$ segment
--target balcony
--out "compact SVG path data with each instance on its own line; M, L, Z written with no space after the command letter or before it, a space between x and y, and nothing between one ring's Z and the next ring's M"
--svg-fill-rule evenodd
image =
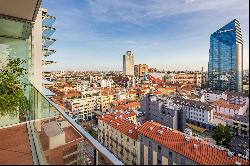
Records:
M43 48L45 48L46 49L56 41L56 39L48 38L43 37Z
M47 65L57 63L54 61L48 61L42 60L42 65Z
M44 48L43 49L43 56L47 57L56 52L55 50L51 50Z
M52 16L45 14L44 16L43 14L43 19L42 24L43 26L47 26L51 27L54 22L55 22L56 18L53 16Z
M13 117L11 116L0 116L0 142L1 140L0 149L0 164L17 164L52 165L56 164L65 165L73 164L82 165L106 164L119 165L124 165L115 156L104 147L72 119L62 110L46 96L38 90L32 84L28 84L25 89L27 93L28 103L28 110L24 113L20 113Z
M46 38L48 38L57 30L55 28L47 26L43 26L43 31L42 36Z

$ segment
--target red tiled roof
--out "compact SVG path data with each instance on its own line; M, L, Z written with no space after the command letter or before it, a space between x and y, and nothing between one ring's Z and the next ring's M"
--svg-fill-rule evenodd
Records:
M160 124L159 123L151 122L146 122L138 128L138 134L141 134L168 148L202 165L235 165L236 161L240 162L243 165L248 165L249 161L242 158L240 158L236 156L230 157L228 156L227 151L218 149L209 145L207 145L205 141L199 141L193 138L191 138L187 141L184 136L180 132L173 130L172 132L171 130L166 128L162 128ZM158 134L158 130L162 130L162 134ZM194 144L197 144L197 149L193 148ZM148 128L153 127L152 131Z
M128 110L128 106L123 105L120 105L112 107L113 110Z
M228 108L236 110L237 110L241 109L239 108L243 106L238 104L233 104L229 103L225 100L224 99L220 99L218 100L213 102L213 105L220 107Z
M161 92L157 90L158 91L152 92L155 94L162 94L162 92Z
M129 94L137 94L137 92L135 91L129 91Z
M127 99L123 99L125 100L121 100L113 101L111 104L115 105L124 103L128 103L130 101Z
M226 115L216 112L215 112L212 114L219 116L229 119L233 119L234 118L228 115Z
M133 111L128 112L130 113L120 112L116 112L109 114L117 117L120 117L124 119L126 119L133 116L136 116L136 113Z
M128 103L124 106L131 107L140 107L140 102L131 102L129 103Z
M103 116L98 116L97 118L102 121L106 123L112 127L118 130L129 137L135 140L139 139L138 138L138 134L137 129L136 130L137 125L130 123L122 119L117 117L115 118L114 116L107 114ZM133 133L129 133L129 130L133 131L131 132ZM117 125L118 124L120 125Z

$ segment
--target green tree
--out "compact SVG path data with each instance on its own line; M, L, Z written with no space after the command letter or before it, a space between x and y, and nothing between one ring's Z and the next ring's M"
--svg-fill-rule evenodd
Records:
M97 135L98 136L96 131L92 128L89 128L88 132L93 138L97 139Z
M221 124L220 124L214 129L212 137L216 142L217 145L219 145L223 146L227 148L230 148L230 144L228 143L230 143L232 138L233 138L233 135L231 133L229 128L225 126L224 126Z
M12 116L16 116L18 111L20 113L18 114L23 114L27 109L28 105L28 101L24 94L24 90L26 86L21 80L25 75L26 73L26 69L22 67L22 64L26 62L25 61L20 59L20 58L13 59L9 58L7 61L7 64L0 68L0 116L8 115Z

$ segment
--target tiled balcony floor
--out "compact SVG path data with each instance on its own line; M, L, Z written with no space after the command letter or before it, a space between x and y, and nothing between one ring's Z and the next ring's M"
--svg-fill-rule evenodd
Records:
M1 129L0 130L0 165L7 165L11 164L16 165L14 164L27 165L31 165L33 164L31 151L29 143L28 134L27 127L26 129L26 124L22 124L17 126Z

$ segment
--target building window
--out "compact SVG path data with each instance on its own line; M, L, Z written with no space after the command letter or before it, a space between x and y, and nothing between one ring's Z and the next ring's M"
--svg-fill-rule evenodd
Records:
M127 142L129 142L129 138L127 138Z
M158 152L161 153L161 147L162 146L158 145Z
M162 164L161 160L158 160L158 161L157 165L161 165Z
M181 158L181 165L185 165L185 159L183 158Z
M173 152L169 151L169 159L172 160L172 153Z

